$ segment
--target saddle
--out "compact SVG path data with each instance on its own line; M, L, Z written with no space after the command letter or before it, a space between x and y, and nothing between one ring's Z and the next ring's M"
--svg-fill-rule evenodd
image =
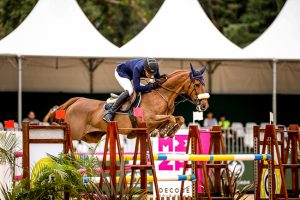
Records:
M126 114L132 109L130 108L135 108L139 106L141 101L141 94L139 93L134 92L128 99L128 100L124 102L118 110L117 113ZM105 109L105 110L109 110L111 107L115 102L119 96L119 95L112 93L111 93L109 98L106 100Z

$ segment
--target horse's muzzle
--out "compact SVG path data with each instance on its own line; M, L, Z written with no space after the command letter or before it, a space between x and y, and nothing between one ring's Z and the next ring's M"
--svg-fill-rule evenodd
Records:
M201 93L203 94L199 94L197 97L197 99L196 104L197 102L196 110L202 112L207 110L209 106L207 99L210 97L209 93Z
M209 106L207 102L200 101L202 102L198 105L197 104L196 110L200 112L203 112L207 110Z

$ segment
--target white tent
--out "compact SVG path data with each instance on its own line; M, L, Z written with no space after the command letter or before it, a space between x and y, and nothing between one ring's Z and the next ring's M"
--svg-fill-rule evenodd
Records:
M158 58L184 59L207 60L224 60L240 58L241 54L241 49L224 37L212 23L203 10L197 0L165 0L158 12L149 24L135 37L121 48L123 55L130 57L141 57L152 56Z
M223 72L217 69L224 65L223 61L228 60L234 60L243 58L242 50L223 35L219 31L209 19L200 5L197 0L165 0L163 4L151 22L135 37L120 49L123 56L132 57L141 57L152 56L160 59L160 64L162 71L167 72L173 71L175 67L184 68L188 68L191 61L195 66L199 67L199 65L208 64L207 71L208 78L207 87L209 92L220 93L225 93L229 91L234 93L242 91L241 87L236 84L229 89L223 87L224 83L222 78Z
M219 32L206 15L197 0L166 0L152 21L134 38L119 50L102 36L98 32L91 24L81 10L75 0L40 0L34 9L22 24L14 31L0 42L0 91L14 91L19 87L19 97L21 97L21 76L19 76L19 86L17 82L16 71L22 72L22 62L24 67L23 80L23 90L28 91L41 91L88 92L92 90L96 92L106 92L119 90L119 86L112 83L113 73L113 67L118 60L112 57L121 58L146 57L151 56L159 58L163 72L170 72L178 67L183 68L188 67L191 60L194 65L208 64L209 80L208 84L209 90L215 93L270 93L272 89L272 79L270 66L266 65L273 57L292 70L282 76L290 77L296 64L287 66L285 60L297 60L296 50L299 38L294 38L284 29L299 30L298 16L299 4L297 0L289 0L280 14L267 31L256 41L244 50L242 50L231 42ZM285 58L265 53L276 52L276 46L265 47L268 43L286 45L282 52L289 48L289 44L293 45L288 58L284 53ZM298 93L300 89L292 80L287 83L280 85L282 91ZM268 31L272 30L272 41L265 42L258 41L269 41ZM17 58L19 68L13 68L16 60L13 58ZM281 24L279 28L271 28L279 26L275 24ZM248 63L244 60L253 60ZM97 67L101 64L101 69Z
M93 73L100 64L104 62L103 58L107 58L114 55L118 48L107 40L94 28L80 8L75 0L39 0L35 7L21 25L6 37L0 41L0 51L1 61L0 72L1 76L0 80L1 90L16 90L18 87L19 95L19 111L18 120L21 121L21 102L22 83L24 83L25 90L36 91L77 91L86 92L93 89ZM18 86L15 84L9 84L16 80L15 74L18 70ZM22 82L22 72L24 66L24 76ZM17 63L18 68L14 67Z
M148 26L133 39L121 48L121 52L129 57L150 56L161 58L161 66L181 65L181 68L188 65L187 61L193 61L197 60L209 64L208 75L215 74L208 78L209 82L209 91L214 93L263 94L270 93L276 89L275 80L272 76L272 69L269 62L274 59L299 59L299 34L299 12L300 0L289 0L284 7L282 11L270 28L256 41L245 50L242 50L232 43L219 32L208 18L199 4L197 0L165 0L163 5ZM300 91L300 87L295 82L295 78L280 84L280 91L283 93L296 93ZM273 101L273 108L276 121L276 98ZM280 80L285 80L287 76L286 73L280 76ZM294 73L290 66L284 65L291 69L287 72L291 75ZM275 92L272 96L276 96Z
M272 62L273 76L273 110L276 123L276 104L277 106L276 98L277 90L281 93L296 94L300 93L299 81L300 73L300 35L300 25L299 21L300 17L300 0L288 0L277 17L267 30L257 39L243 50L247 57L251 60L270 61L265 63L263 67L268 68Z
M300 21L299 23L300 15L300 0L287 0L287 1L278 16L265 32L257 39L244 49L250 59L264 59L268 60L272 59L288 61L286 60L300 60Z
M38 56L78 57L111 57L115 51L116 47L101 35L99 33L89 21L75 0L39 0L38 2L32 11L19 27L3 39L0 41L0 54L5 55Z

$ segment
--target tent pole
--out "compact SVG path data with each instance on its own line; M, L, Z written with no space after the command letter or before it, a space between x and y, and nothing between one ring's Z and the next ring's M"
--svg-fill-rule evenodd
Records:
M207 68L208 66L208 92L211 93L212 89L212 75L213 71L212 73L212 68L211 64L208 64Z
M89 79L90 93L91 95L94 91L94 83L93 85L94 79L94 72L100 65L104 60L105 59L95 59L91 58L86 60L82 59L81 60L82 62L88 70L89 74Z
M273 65L272 63L273 73L273 84L272 101L272 106L273 114L274 124L277 124L277 60L275 59L273 59Z
M22 119L22 59L20 55L18 55L18 121L19 127L21 127Z
M219 66L221 63L210 61L207 62L207 66L208 82L208 92L211 93L212 93L212 76L215 71Z
M88 67L89 73L90 87L90 94L93 94L94 90L94 85L93 84L94 80L94 76L93 71L94 73L93 67L93 63L90 59L89 62L89 66Z

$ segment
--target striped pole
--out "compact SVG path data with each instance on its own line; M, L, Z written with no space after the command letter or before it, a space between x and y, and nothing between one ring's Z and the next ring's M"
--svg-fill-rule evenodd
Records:
M268 154L228 154L208 155L186 154L154 154L154 160L159 161L167 160L168 161L231 161L235 160L244 161L265 160L270 160L272 155ZM99 153L94 154L90 152L75 152L75 154L79 156L88 155L93 155L98 156L99 160L103 160L103 154L98 152ZM134 156L135 155L129 154L124 154L124 161L132 161ZM15 152L15 156L17 157L21 157L23 156L23 152ZM116 160L118 161L120 160L118 155L116 155ZM137 160L140 160L140 155L137 155ZM109 157L107 157L106 161L109 161Z
M206 155L186 154L154 154L154 160L159 161L165 161L163 160L170 161L231 161L235 160L240 161L244 161L263 160L267 160L271 159L271 155L269 154L234 154ZM132 161L134 157L134 155L124 155L123 157L124 161ZM103 155L97 155L97 156L101 161L103 159ZM116 155L116 160L120 160L118 155ZM140 160L140 155L137 155L137 160ZM107 157L108 161L109 157Z
M158 181L194 181L196 178L194 174L191 174L187 175L173 175L166 177L158 177ZM95 183L99 183L100 179L100 177L83 177L83 182L85 183L89 183L87 182L91 181ZM147 182L153 182L153 176L147 176ZM140 178L141 177L137 176L134 178L134 182L140 182ZM126 182L130 183L131 176L126 176ZM116 177L116 182L119 182L120 178L121 177Z

